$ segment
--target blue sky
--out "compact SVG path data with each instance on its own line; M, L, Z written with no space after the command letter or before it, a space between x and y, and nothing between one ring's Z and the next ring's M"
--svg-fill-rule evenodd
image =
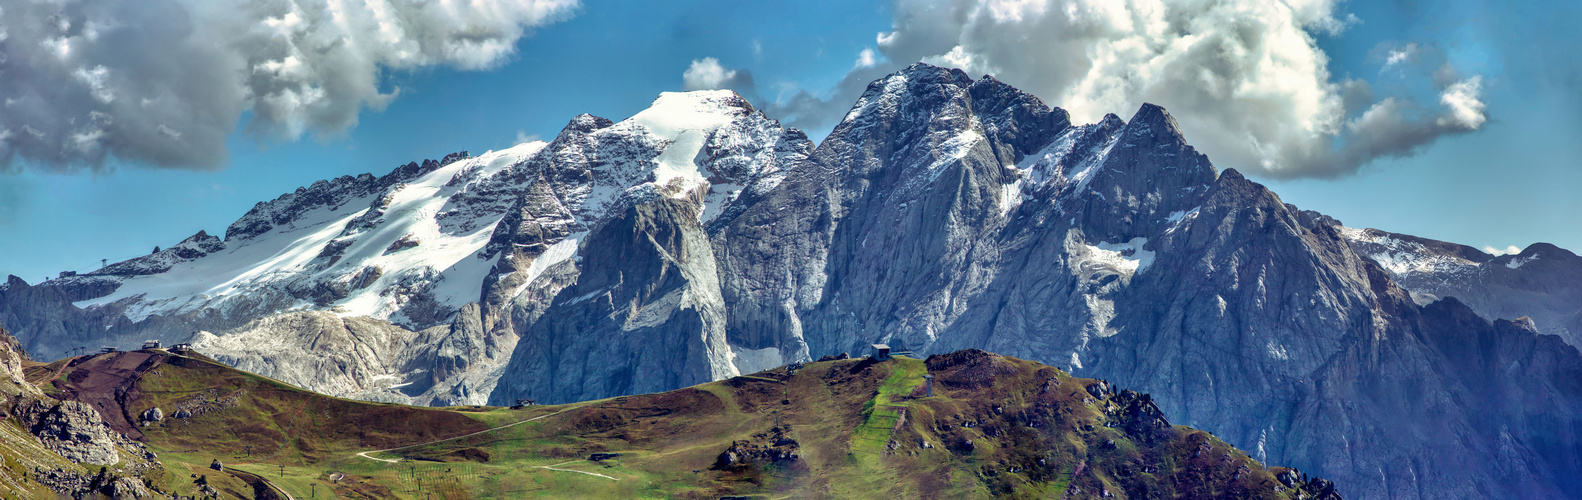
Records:
M842 79L852 79L862 51L878 49L877 35L892 31L900 11L913 12L917 5L844 1L800 2L789 8L780 2L742 1L585 2L537 25L514 42L515 52L480 67L440 63L378 69L377 92L391 96L382 109L360 109L355 127L296 135L247 132L261 110L243 111L224 141L230 159L224 167L164 165L158 157L145 161L108 159L100 169L17 155L7 173L0 174L0 274L16 274L33 283L64 270L91 271L102 259L121 260L172 244L201 229L216 234L254 205L319 179L368 172L383 174L399 164L465 149L476 153L510 146L523 137L551 138L573 115L586 112L619 120L642 109L661 91L681 90L689 63L711 56L723 67L748 72L771 113L783 111L797 91L839 103ZM1488 120L1474 131L1444 135L1406 157L1380 156L1335 179L1252 174L1291 203L1335 216L1351 226L1378 228L1483 247L1506 248L1545 240L1576 251L1582 244L1582 101L1578 101L1580 42L1566 22L1582 18L1582 7L1562 2L1513 4L1468 2L1351 2L1333 7L1336 19L1356 16L1341 31L1312 35L1334 81L1368 81L1374 95L1416 99L1428 114L1436 112L1439 91L1429 74L1386 67L1389 49L1414 44L1426 56L1452 64L1462 77L1478 75ZM0 72L0 95L19 88ZM1250 168L1210 154L1218 167ZM914 61L884 61L876 70ZM1055 96L1039 94L1051 105L1062 106ZM1134 108L1110 110L1127 118ZM816 137L828 128L811 128Z

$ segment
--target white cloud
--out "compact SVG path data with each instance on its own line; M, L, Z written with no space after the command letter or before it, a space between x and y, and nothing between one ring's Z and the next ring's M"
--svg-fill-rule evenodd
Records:
M1383 67L1384 71L1396 66L1404 65L1410 62L1410 59L1416 55L1418 51L1418 45L1414 43L1409 44L1388 50Z
M571 15L578 0L478 0L462 1L373 0L350 2L330 0L81 0L73 2L6 2L0 28L6 39L7 80L7 112L0 116L0 129L19 130L37 139L0 143L0 168L20 157L42 167L67 169L101 164L110 157L159 166L214 168L226 163L226 140L244 112L252 112L246 128L260 138L292 141L307 133L333 137L355 127L362 109L381 109L400 94L384 76L390 71L443 65L463 70L488 69L507 61L518 41L534 28ZM93 112L110 117L96 122Z
M1497 248L1490 246L1484 246L1483 251L1495 256L1519 254L1522 249L1514 245L1511 245L1503 249Z
M1481 76L1474 76L1468 79L1457 82L1447 87L1440 97L1441 102L1450 110L1449 114L1440 118L1440 122L1447 125L1458 126L1467 130L1476 130L1487 120L1484 111L1487 105L1480 100L1481 84Z
M876 72L883 74L915 61L960 68L977 77L988 73L1070 111L1075 122L1094 122L1108 112L1127 116L1146 101L1168 107L1192 142L1219 164L1276 178L1346 176L1379 156L1410 156L1444 135L1463 133L1481 127L1484 108L1476 77L1445 89L1436 112L1405 97L1374 98L1366 81L1337 81L1329 71L1329 56L1320 49L1315 36L1338 36L1361 20L1337 13L1338 0L1217 0L956 0L946 3L927 0L898 0L891 31L877 35L879 61L871 68L859 64L825 100L803 93L781 107L800 114L793 124L814 129L818 120L836 120Z
M689 90L706 90L731 89L745 81L751 84L751 74L744 70L731 70L712 57L704 57L704 59L694 59L682 74L682 89Z
M715 57L706 57L702 59L693 60L683 74L683 86L685 90L706 90L721 89L737 76L737 71L725 68Z
M732 69L725 66L713 56L691 61L688 68L683 72L683 89L689 91L726 89L733 90L753 103L763 103L763 99L759 96L752 73L745 69Z
M538 141L542 140L541 136L537 134L528 134L522 130L518 130L516 133L516 138L513 145L518 145L530 142Z
M859 54L854 67L859 69L872 67L878 64L878 54L871 48L864 48Z

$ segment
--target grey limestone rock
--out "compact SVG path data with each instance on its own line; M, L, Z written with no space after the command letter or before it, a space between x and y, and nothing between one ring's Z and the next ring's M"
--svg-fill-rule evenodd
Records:
M719 295L717 273L707 238L698 222L693 205L670 200L633 205L625 213L596 229L585 242L581 273L575 285L565 288L541 318L524 333L490 401L503 406L524 396L555 404L610 395L653 392L714 380L733 372L724 335L724 304Z
M118 436L104 424L97 411L90 405L74 401L63 401L53 404L40 401L32 401L23 404L18 413L29 427L30 432L39 438L45 447L74 462L98 465L112 465L121 461L116 446Z

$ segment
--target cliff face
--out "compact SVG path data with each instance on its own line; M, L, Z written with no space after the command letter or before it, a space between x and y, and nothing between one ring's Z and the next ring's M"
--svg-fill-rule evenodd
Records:
M513 394L559 401L570 395L651 393L715 380L737 374L724 332L725 307L720 295L716 265L694 208L685 202L665 200L634 206L589 234L580 258L581 273L575 285L563 289L539 320L526 330L495 391L496 397Z
M27 383L23 371L23 361L31 360L26 352L22 349L19 341L0 325L0 394L12 397L38 397L43 396L37 388Z

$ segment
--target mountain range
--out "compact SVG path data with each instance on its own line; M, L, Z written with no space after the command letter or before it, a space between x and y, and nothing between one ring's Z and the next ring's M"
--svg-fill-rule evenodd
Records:
M1150 393L1169 421L1208 430L1263 462L1291 465L1334 480L1340 494L1365 498L1554 498L1582 488L1581 258L1563 248L1538 243L1513 256L1493 256L1465 246L1360 228L1285 203L1267 188L1195 151L1166 110L1147 104L1126 120L1112 114L1093 124L1072 124L1067 113L1000 81L918 63L872 83L828 137L817 144L728 91L666 93L648 109L620 122L589 115L576 116L555 138L471 157L466 152L404 165L387 174L328 179L258 204L218 237L203 232L150 255L33 285L13 276L0 287L0 320L40 359L61 358L78 348L141 343L145 338L188 343L221 362L330 395L422 405L509 404L519 399L564 403L671 390L837 354L864 353L873 342L926 356L974 348L1041 362Z

